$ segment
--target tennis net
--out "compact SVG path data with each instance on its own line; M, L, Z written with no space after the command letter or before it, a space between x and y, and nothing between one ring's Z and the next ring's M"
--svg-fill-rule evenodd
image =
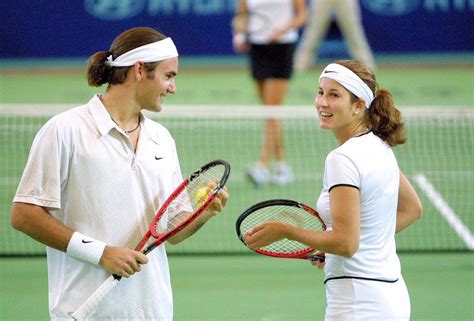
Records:
M293 106L274 108L265 108L258 106L199 106L167 106L161 114L146 114L167 127L176 139L183 173L189 173L205 162L215 159L225 159L232 164L232 172L227 185L231 194L227 208L192 238L176 246L168 246L168 252L179 254L236 254L248 252L237 238L234 225L239 214L254 203L271 198L285 198L297 200L314 207L322 185L322 175L325 157L329 151L337 146L331 132L320 130L314 107ZM425 217L410 228L397 236L398 251L466 251L474 249L474 239L472 233L474 229L474 169L474 109L470 107L450 108L426 108L406 106L401 108L404 117L408 138L407 143L395 148L400 167L412 182L422 199ZM71 107L64 105L5 105L0 105L0 234L0 256L41 255L45 253L45 247L11 228L9 217L12 199L21 176L34 135L48 119L59 112ZM265 119L269 118L282 119L284 131L285 153L296 179L288 185L270 185L257 189L247 178L245 172L247 166L255 162L259 157Z

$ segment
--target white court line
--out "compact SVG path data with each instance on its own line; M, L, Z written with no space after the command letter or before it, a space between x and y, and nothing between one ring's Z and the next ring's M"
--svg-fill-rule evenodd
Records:
M474 236L466 225L459 218L454 211L430 182L425 175L419 173L413 176L415 180L419 186L425 193L437 209L441 215L464 242L470 250L474 250Z

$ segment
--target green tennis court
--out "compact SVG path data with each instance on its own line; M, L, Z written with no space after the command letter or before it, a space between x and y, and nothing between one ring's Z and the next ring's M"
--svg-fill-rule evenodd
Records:
M306 321L323 320L325 301L322 273L305 262L253 256L198 256L194 257L172 256L170 262L175 305L175 321ZM401 258L405 280L410 291L412 306L412 321L469 321L473 319L473 305L472 301L474 284L472 273L474 266L472 254L402 254ZM0 320L21 321L48 321L47 298L47 283L46 260L42 258L35 259L2 259L1 266L2 293L0 308Z
M291 105L287 114L281 116L284 123L287 156L295 171L296 182L284 187L270 186L264 189L256 189L244 178L244 167L257 158L264 116L260 115L253 86L245 71L239 67L201 69L184 64L177 81L178 95L168 97L164 114L152 116L170 129L176 139L184 173L189 172L202 163L215 158L224 158L232 164L232 176L228 183L231 199L226 211L184 244L171 249L171 269L175 300L175 321L211 320L321 320L325 307L322 274L305 262L267 258L250 255L235 236L234 223L239 213L256 201L274 197L291 198L313 205L319 192L324 156L336 144L331 135L319 130L316 118L311 116L318 70L296 75L286 104ZM472 67L447 65L433 66L410 65L401 67L384 64L378 70L380 85L391 90L397 103L407 115L406 120L409 142L396 150L401 167L412 179L423 201L424 218L397 238L404 274L412 299L412 320L472 320L474 316L472 298L474 294L474 260L470 240L474 226L474 166L472 162L474 147L473 91L474 77ZM47 278L43 247L11 230L9 223L10 203L24 165L32 138L41 125L52 115L47 109L53 104L83 104L98 90L88 88L82 70L69 66L65 69L37 67L27 71L16 68L5 68L0 74L0 103L7 112L0 110L0 165L0 240L0 253L4 256L41 256L37 258L1 258L1 283L0 320L47 320ZM37 113L11 113L12 104L44 104L35 108ZM448 223L452 214L464 228L458 229L456 223ZM167 114L167 110L182 110ZM25 309L26 305L36 309Z

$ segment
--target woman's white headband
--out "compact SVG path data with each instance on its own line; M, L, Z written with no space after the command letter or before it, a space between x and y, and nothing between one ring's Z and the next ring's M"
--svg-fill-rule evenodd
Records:
M338 64L333 63L326 66L319 78L319 82L323 78L329 78L335 80L343 86L357 97L363 99L365 102L365 106L368 110L374 98L374 94L370 89L354 72L347 68L343 66Z
M110 66L117 67L125 67L134 65L138 61L146 63L159 61L178 56L177 50L171 38L168 37L162 40L139 47L138 47L123 54L113 60L112 55L108 55L106 63Z

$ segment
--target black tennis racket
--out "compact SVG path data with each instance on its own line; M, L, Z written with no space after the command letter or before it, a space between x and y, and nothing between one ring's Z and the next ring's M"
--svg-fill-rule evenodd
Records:
M179 185L163 204L158 211L144 236L135 249L146 255L158 246L182 230L203 213L217 196L225 184L230 173L230 165L226 161L220 160L215 160L203 166L194 172ZM71 316L75 319L84 319L94 311L102 300L118 283L122 278L117 275L110 275L102 284ZM148 242L151 237L153 237L153 242Z
M319 215L314 209L304 204L292 200L280 199L274 199L258 203L245 210L239 217L236 222L236 231L240 240L245 244L245 235L259 225L265 222L276 221L297 226L305 229L319 231L323 231L327 228ZM324 261L324 256L314 255L315 249L305 244L287 239L283 239L261 248L254 251L260 254L280 258L291 258Z

